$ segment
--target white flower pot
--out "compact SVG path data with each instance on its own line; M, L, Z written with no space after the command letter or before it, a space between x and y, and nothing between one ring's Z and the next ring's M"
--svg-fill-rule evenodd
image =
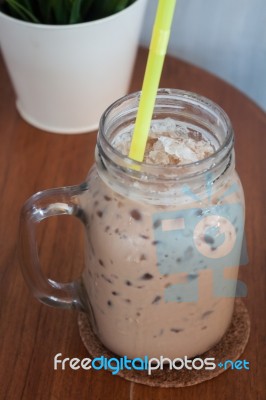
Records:
M127 92L134 63L146 4L148 0L138 0L122 11L109 17L90 22L71 25L44 25L25 22L8 16L0 11L0 42L2 51L16 94L16 102L17 108L22 117L31 124L39 128L56 133L80 133L95 130L98 126L99 118L107 106Z

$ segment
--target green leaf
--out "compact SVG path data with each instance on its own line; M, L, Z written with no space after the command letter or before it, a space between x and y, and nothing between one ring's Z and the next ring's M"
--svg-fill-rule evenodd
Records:
M47 24L51 23L52 17L52 12L51 3L49 0L45 1L41 0L37 0L38 13L40 14L40 18L42 22L43 23Z
M135 1L129 0L100 0L102 1L97 1L95 2L93 7L94 15L95 18L100 18L108 16L113 14L122 10Z
M33 22L38 23L40 22L33 13L22 4L20 4L21 2L14 0L6 0L6 2L9 6L12 11L13 9L13 11L17 17L17 18L25 20L29 22Z
M81 9L82 21L86 21L88 19L88 15L90 10L93 5L94 0L83 0L82 2Z
M128 6L130 2L127 0L121 0L117 2L115 10L116 10L115 12L121 11L122 10Z
M69 22L70 4L69 0L50 0L51 4L52 11L54 20L54 23L59 24L68 24Z
M25 7L32 13L33 13L32 5L30 1L31 0L24 0Z
M1 10L16 18L31 22L47 24L73 24L101 18L111 15L125 8L136 0L0 0L0 5L2 2Z
M72 24L76 23L81 22L81 8L82 0L74 0L73 3L70 16L69 23Z

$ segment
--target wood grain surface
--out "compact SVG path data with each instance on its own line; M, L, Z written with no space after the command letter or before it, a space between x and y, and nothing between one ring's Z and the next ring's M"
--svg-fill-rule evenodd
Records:
M197 92L217 102L228 114L235 129L237 169L244 187L246 198L246 232L250 263L241 269L241 277L248 285L248 295L245 301L251 317L251 337L242 358L250 362L250 370L229 370L213 380L190 388L174 389L159 389L131 383L104 371L66 370L53 370L53 358L58 353L62 353L63 357L89 357L79 337L76 312L50 308L37 302L29 292L22 278L17 255L17 242L19 214L24 201L35 192L48 188L82 183L93 161L96 133L77 135L58 135L44 132L31 126L21 119L15 108L15 97L4 64L0 62L0 256L0 400L7 400L111 399L126 400L171 400L175 399L190 400L202 399L207 400L220 399L266 400L265 382L266 368L266 239L265 235L266 217L266 114L251 101L237 90L215 77L195 67L167 56L160 86L179 88ZM65 282L79 276L83 267L83 230L81 224L73 218L57 217L40 224L38 239L41 260L45 274L51 278ZM130 92L141 88L147 53L145 49L139 50Z

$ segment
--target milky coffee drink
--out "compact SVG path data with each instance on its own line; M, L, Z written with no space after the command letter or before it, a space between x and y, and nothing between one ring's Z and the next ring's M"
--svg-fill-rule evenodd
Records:
M183 97L183 92L174 91L169 94L162 93L156 104L157 115L152 123L143 164L134 164L128 157L134 121L130 108L135 99L133 95L107 112L100 127L96 152L96 164L87 176L89 190L80 196L80 205L87 218L86 264L81 280L86 291L88 306L95 332L106 347L118 355L132 357L193 357L201 354L216 344L226 332L232 317L243 232L244 210L244 201L241 183L234 168L234 153L231 127L223 112L205 99L194 95ZM165 102L170 98L184 106L165 109ZM116 113L121 113L120 120L115 118ZM204 108L201 115L198 111L200 107Z

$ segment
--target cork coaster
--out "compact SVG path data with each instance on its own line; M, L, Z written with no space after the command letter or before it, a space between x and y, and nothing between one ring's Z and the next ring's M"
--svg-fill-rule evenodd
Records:
M211 379L223 373L226 370L217 366L212 370L207 370L203 369L199 370L194 369L190 370L184 368L180 370L170 369L166 365L163 370L153 370L150 376L147 371L131 370L123 370L118 372L117 375L127 380L137 383L155 387L174 388L190 386L198 384ZM248 312L245 306L241 300L237 299L235 302L235 308L231 324L221 341L210 350L199 356L203 359L210 357L215 358L215 363L223 363L227 360L235 361L240 357L244 350L248 341L250 332L250 321ZM79 313L78 320L79 330L81 338L91 357L95 358L103 356L107 358L120 358L104 347L92 331L87 315L83 313Z

